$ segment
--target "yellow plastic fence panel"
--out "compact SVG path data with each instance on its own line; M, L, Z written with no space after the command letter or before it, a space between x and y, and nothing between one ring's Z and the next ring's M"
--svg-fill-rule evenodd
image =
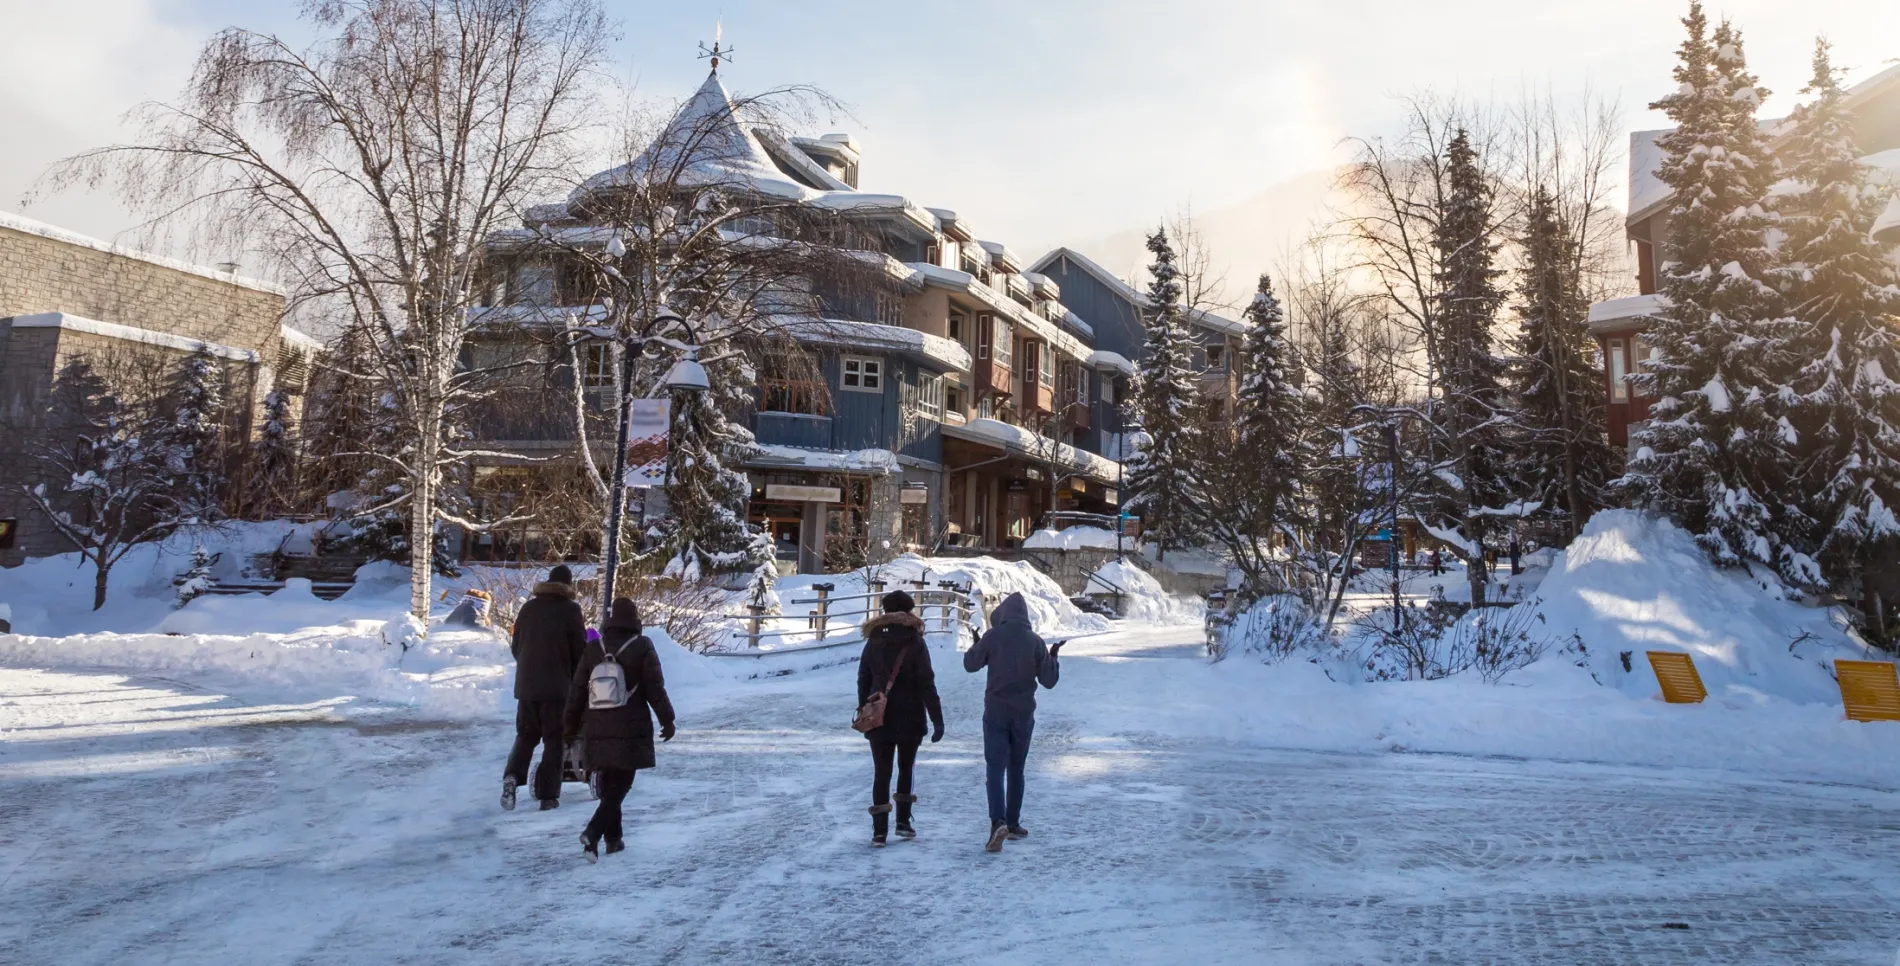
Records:
M1688 653L1648 651L1646 655L1661 686L1664 700L1669 703L1701 703L1708 694Z
M1900 721L1900 678L1896 674L1896 664L1888 662L1837 660L1835 666L1847 718L1857 721Z

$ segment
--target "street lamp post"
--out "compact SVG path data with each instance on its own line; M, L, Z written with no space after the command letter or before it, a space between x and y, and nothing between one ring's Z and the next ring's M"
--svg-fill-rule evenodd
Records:
M632 384L636 361L656 339L651 334L663 322L678 324L686 333L689 343L682 356L669 370L662 384L670 393L702 392L711 388L705 370L697 358L697 338L689 323L669 309L662 307L639 332L625 337L623 344L619 408L608 517L603 538L603 558L600 614L604 620L611 608L619 560L619 547L627 485L626 479L632 406L635 398Z

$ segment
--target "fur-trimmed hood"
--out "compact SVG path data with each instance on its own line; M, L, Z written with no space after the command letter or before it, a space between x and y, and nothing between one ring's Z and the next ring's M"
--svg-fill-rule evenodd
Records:
M886 627L906 627L916 631L920 636L924 631L924 623L911 612L892 612L880 615L869 620L862 626L862 635L868 641L876 631Z
M572 599L576 596L575 589L571 584L551 581L542 581L535 584L532 591L535 596L548 595L558 596L568 599Z

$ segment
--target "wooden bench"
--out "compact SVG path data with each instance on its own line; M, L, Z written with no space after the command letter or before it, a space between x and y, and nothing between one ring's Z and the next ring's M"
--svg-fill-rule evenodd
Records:
M1647 651L1646 655L1661 686L1664 700L1669 703L1701 703L1707 697L1707 691L1701 680L1690 655L1682 652Z
M1835 669L1847 719L1858 721L1900 721L1900 680L1894 663L1850 660L1835 660Z

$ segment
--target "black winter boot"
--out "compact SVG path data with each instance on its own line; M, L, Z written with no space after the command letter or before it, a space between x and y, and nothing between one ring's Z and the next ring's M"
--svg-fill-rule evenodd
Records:
M887 840L889 816L893 806L887 803L881 805L873 804L868 810L873 819L873 833L872 846L880 848L886 845Z
M599 858L598 845L598 838L584 831L579 837L583 845L583 859L591 864L597 862Z
M912 806L919 800L915 794L900 794L894 796L895 806L895 834L902 839L914 839L916 834L912 824Z

